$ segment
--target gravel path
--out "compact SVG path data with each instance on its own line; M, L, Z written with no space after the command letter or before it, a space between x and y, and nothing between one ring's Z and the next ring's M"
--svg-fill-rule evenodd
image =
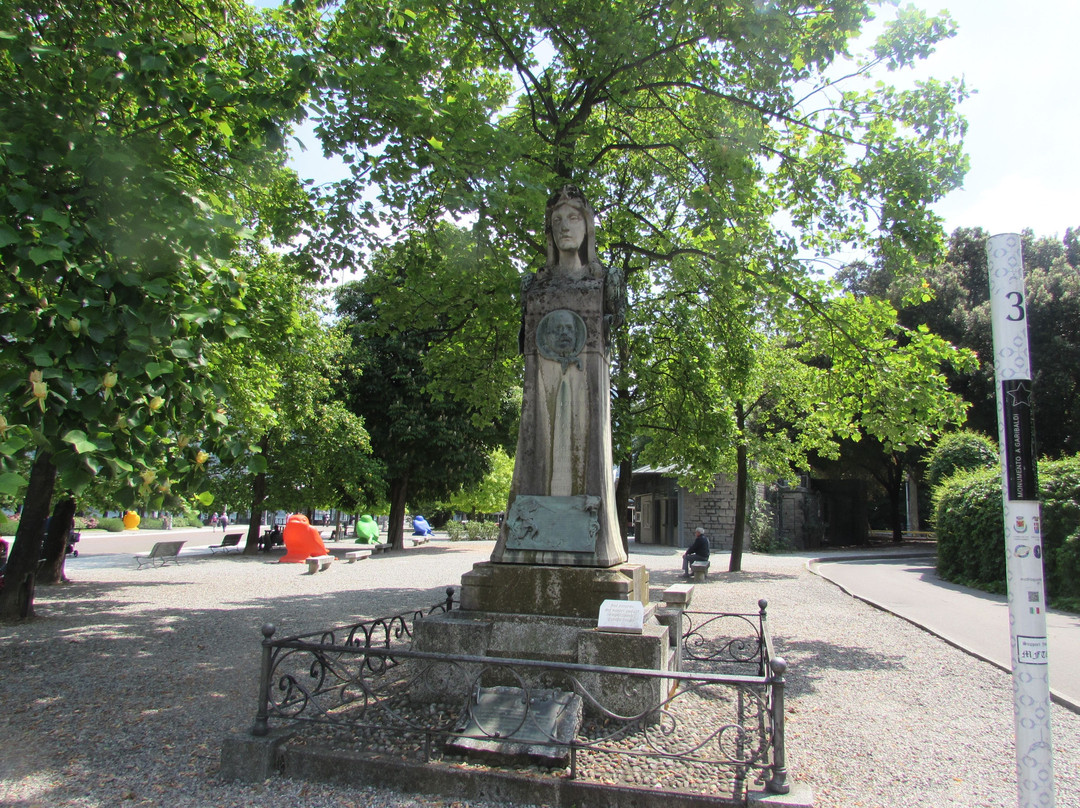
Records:
M303 567L238 556L182 558L182 566L136 571L128 556L69 559L70 585L38 589L38 620L0 628L0 804L20 808L44 806L257 806L261 808L473 805L439 798L410 798L372 789L344 789L278 779L255 785L222 783L216 775L222 738L230 731L248 729L254 714L261 624L275 622L282 636L436 603L475 561L487 559L491 543L437 543L307 576ZM766 597L778 653L789 660L788 743L791 777L811 785L820 808L940 806L1003 807L1016 805L1010 676L905 622L855 600L805 570L802 558L746 555L743 573L714 575L709 584L695 588L694 609L756 611L756 600ZM1057 806L1080 806L1080 716L1055 706L1053 716ZM649 566L654 591L678 580L680 559L676 550L651 550L631 558Z

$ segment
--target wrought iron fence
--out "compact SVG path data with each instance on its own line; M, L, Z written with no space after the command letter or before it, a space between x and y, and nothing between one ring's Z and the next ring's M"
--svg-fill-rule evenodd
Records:
M758 613L727 613L682 611L682 644L681 655L684 669L742 673L749 668L755 668L758 676L766 675L774 655L767 619L767 600L758 600Z
M683 655L697 670L665 671L412 651L410 646L414 621L452 608L452 589L447 589L447 600L432 607L318 632L275 640L273 626L265 626L258 710L252 733L265 736L272 723L306 722L327 741L410 760L454 759L463 744L491 751L512 746L531 760L553 768L553 775L681 790L690 782L700 792L742 798L750 779L779 794L789 791L784 748L784 661L773 657L762 601L759 615L691 613L684 615ZM630 714L618 708L628 692L641 690L656 694L650 709ZM507 693L497 716L483 708L486 693ZM559 731L562 715L576 710L582 713L569 737ZM757 665L751 673L716 673L708 665ZM721 627L738 626L738 637L724 639ZM552 693L573 696L553 703Z

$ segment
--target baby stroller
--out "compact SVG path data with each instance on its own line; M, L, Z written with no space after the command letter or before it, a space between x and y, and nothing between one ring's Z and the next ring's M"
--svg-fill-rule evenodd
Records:
M68 543L66 549L66 554L77 558L79 554L75 546L80 540L81 536L80 532L73 531L69 531Z

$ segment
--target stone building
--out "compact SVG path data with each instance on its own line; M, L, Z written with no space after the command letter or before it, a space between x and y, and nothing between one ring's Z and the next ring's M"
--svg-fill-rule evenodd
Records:
M695 527L704 528L714 550L721 551L730 550L734 533L736 486L722 474L717 476L712 487L704 493L693 493L678 485L675 467L654 468L646 466L634 470L631 485L631 498L634 504L633 524L635 540L642 544L658 544L685 548L693 541ZM749 537L745 536L744 547L749 547Z
M804 549L865 544L867 537L867 512L865 484L860 481L816 479L804 474L795 485L776 483L767 486L758 484L749 497L743 548L749 551L753 502L765 505L766 528L771 521L772 544L777 548ZM736 488L734 482L722 475L717 476L711 489L697 495L678 486L676 467L655 468L646 466L634 470L631 484L632 516L635 542L686 548L692 542L694 528L703 526L715 551L731 550L734 529Z
M765 498L771 509L773 535L779 546L797 549L859 545L866 544L868 532L866 484L860 480L810 478L808 474L802 476L796 485L774 484L767 487Z

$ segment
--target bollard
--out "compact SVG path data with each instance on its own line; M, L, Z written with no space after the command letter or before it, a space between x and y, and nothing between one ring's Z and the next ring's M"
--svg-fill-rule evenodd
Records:
M770 682L772 689L772 699L771 708L773 724L773 754L772 775L766 783L767 788L771 793L786 794L790 791L786 762L785 735L784 674L788 665L784 659L779 657L771 662L772 676Z

